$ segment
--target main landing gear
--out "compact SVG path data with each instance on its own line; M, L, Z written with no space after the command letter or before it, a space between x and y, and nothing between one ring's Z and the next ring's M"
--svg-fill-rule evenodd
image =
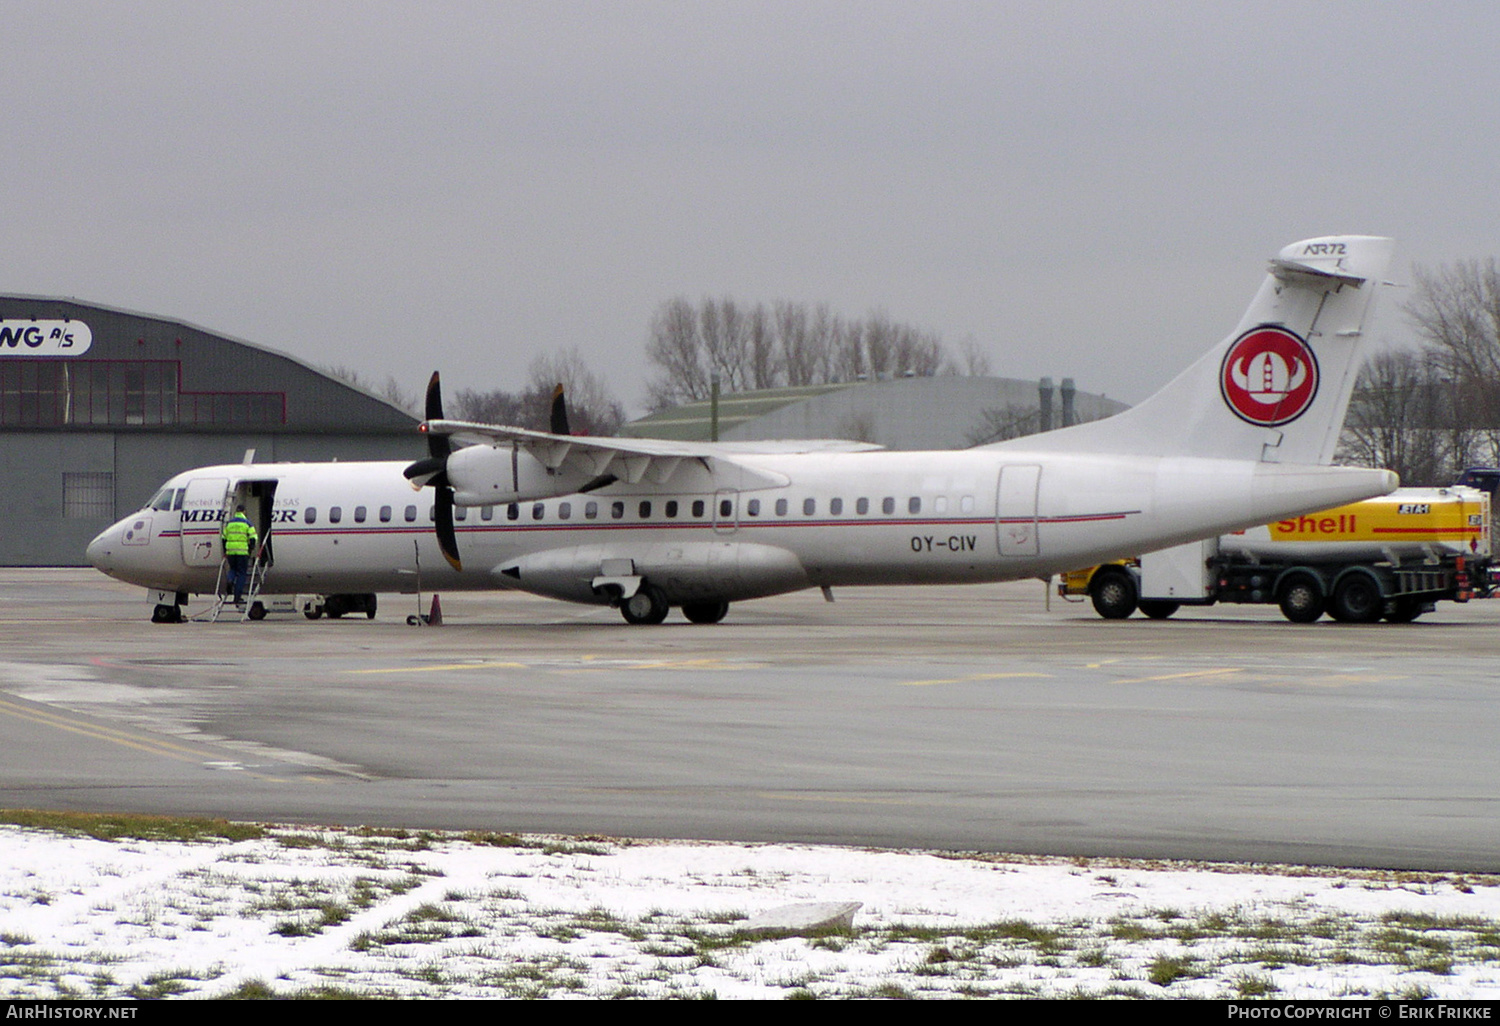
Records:
M635 625L653 625L663 623L670 610L670 604L664 592L656 586L645 581L631 597L620 602L619 608L626 622ZM682 603L681 610L687 621L697 624L714 624L723 620L729 609L729 602L722 600L702 600Z

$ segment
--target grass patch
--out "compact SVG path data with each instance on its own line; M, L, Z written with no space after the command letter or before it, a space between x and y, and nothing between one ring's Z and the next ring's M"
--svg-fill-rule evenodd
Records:
M266 829L256 824L236 823L221 819L106 813L90 813L21 809L0 810L0 824L5 824L85 836L106 841L128 839L190 842L255 840L267 836Z
M1240 998L1266 997L1278 991L1277 987L1269 977L1246 974L1241 974L1231 981L1234 987L1236 996Z
M1157 958L1151 963L1147 977L1150 982L1159 986L1166 987L1180 979L1195 978L1202 975L1193 959L1186 957L1173 957L1163 956Z

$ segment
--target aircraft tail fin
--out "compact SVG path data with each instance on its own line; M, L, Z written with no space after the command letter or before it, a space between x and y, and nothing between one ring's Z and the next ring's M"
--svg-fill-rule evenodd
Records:
M1040 451L1080 449L1134 455L1170 455L1253 460L1278 463L1330 464L1362 359L1362 346L1373 298L1392 256L1393 239L1365 236L1332 236L1305 240L1285 247L1270 263L1266 279L1236 328L1225 340L1140 405L1108 419L987 446Z

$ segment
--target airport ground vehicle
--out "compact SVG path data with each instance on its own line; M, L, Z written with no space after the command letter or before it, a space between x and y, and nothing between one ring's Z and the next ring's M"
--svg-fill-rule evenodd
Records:
M1185 605L1210 605L1220 602L1278 604L1288 621L1311 623L1326 613L1342 622L1408 622L1433 609L1436 601L1463 601L1492 594L1496 584L1491 546L1490 493L1473 488L1454 486L1434 489L1400 489L1388 495L1258 527L1064 574L1058 587L1062 597L1078 600L1087 595L1101 616L1119 620L1139 609L1149 617L1166 618Z

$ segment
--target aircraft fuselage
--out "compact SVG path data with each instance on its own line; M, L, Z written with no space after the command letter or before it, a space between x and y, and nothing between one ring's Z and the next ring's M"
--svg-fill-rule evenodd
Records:
M250 509L275 557L260 593L279 594L514 588L575 602L608 603L614 598L600 579L629 575L651 581L671 602L734 601L820 586L984 582L1034 577L1320 509L1387 491L1395 482L1387 472L1187 457L1137 457L979 449L959 451L773 454L740 457L747 472L698 466L662 485L620 483L586 494L460 508L456 528L465 569L449 567L434 537L432 490L415 491L403 476L404 463L246 464L201 468L171 478L151 505L102 532L88 548L90 561L110 576L164 592L212 593L220 564L219 531L228 495L250 487L265 497L264 509Z

